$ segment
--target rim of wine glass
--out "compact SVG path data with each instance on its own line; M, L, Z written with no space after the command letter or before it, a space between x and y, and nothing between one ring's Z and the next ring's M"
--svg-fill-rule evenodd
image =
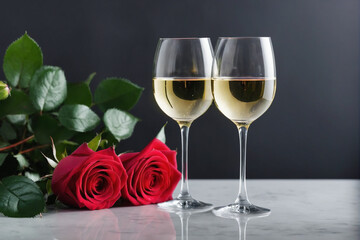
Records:
M163 38L158 38L161 40L171 40L169 39L174 40L189 40L204 39L211 39L208 37L194 37L178 38L167 37Z
M247 39L251 38L256 39L271 39L271 37L259 36L261 37L253 37L249 36L251 37L219 37L219 39Z

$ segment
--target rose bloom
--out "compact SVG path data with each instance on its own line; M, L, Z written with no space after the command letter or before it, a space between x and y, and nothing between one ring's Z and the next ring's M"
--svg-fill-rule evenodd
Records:
M82 208L84 207L92 210L112 207L121 196L121 189L125 186L127 177L126 172L119 158L116 154L113 148L110 148L96 152L92 150L84 143L70 155L61 160L54 171L52 181L52 190L57 195L59 200L65 204L76 207Z
M176 155L176 151L172 151L163 143L157 139L153 139L141 152L135 153L125 153L119 156L125 168L128 175L127 183L125 187L122 191L123 198L128 200L132 205L139 205L152 204L167 201L172 199L172 194L177 184L181 178L181 173L177 170Z

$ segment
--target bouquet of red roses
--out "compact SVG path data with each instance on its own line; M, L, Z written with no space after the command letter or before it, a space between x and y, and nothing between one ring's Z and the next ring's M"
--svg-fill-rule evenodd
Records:
M26 33L7 47L3 61L3 69L6 82L0 81L0 213L10 217L32 217L44 211L46 204L56 204L55 193L60 201L71 206L92 209L109 208L120 199L135 205L155 203L168 200L180 178L180 173L176 170L175 151L170 150L164 143L155 139L140 153L126 153L118 156L112 147L131 136L139 119L128 112L135 106L143 92L143 88L124 78L111 77L98 81L93 94L91 90L95 73L90 74L85 81L75 83L67 81L65 73L60 67L44 65L42 50L35 40ZM165 138L162 130L159 138ZM43 156L52 155L54 160ZM67 152L73 152L70 156ZM101 131L100 135L95 133Z
M155 138L140 152L125 153L118 156L112 147L102 150L96 152L90 149L86 143L82 144L79 148L70 155L61 160L54 171L52 181L52 189L60 201L68 205L81 208L87 208L92 210L112 207L119 199L126 201L133 205L137 205L152 204L166 201L172 199L172 194L181 177L181 173L177 170L176 157L176 151L171 150L162 142Z

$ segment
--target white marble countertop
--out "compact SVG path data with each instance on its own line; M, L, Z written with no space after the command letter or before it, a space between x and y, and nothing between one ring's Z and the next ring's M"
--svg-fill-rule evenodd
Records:
M241 239L256 240L261 239L276 240L288 239L344 240L360 240L360 180L248 180L248 186L249 198L252 203L272 209L271 215L267 217L250 219L245 227L246 219L236 220L216 217L212 212L199 213L188 216L182 216L182 220L178 215L161 211L154 205L135 207L120 207L95 211L64 209L50 210L41 217L16 219L0 216L0 239L17 239L36 240L43 239L58 240L69 239L73 240L84 239L90 240L147 239L165 240L172 239L192 240L205 239ZM238 187L238 180L191 180L190 185L191 193L195 198L212 203L216 206L225 205L234 201ZM178 188L173 194L178 194ZM188 219L188 227L186 223Z

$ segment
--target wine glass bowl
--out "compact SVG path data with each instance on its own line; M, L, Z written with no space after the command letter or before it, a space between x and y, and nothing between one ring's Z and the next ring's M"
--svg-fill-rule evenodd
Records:
M275 62L271 40L269 37L227 37L223 38L219 38L216 47L212 70L212 90L215 103L218 109L237 126L239 132L240 148L240 176L239 193L237 198L234 203L227 206L217 208L212 211L218 215L222 215L226 216L230 215L247 214L262 214L271 211L268 209L259 207L252 204L248 198L246 186L246 154L247 134L250 124L266 112L270 106L274 98L276 90L276 75Z
M209 38L160 38L154 58L153 81L153 91L155 100L162 111L179 124L181 130L182 152L182 176L180 193L176 199L166 202L158 204L159 207L171 211L186 211L193 210L210 209L212 205L193 199L189 192L188 181L188 133L192 122L206 112L212 103L213 99L211 84L211 73L213 57L213 52Z

